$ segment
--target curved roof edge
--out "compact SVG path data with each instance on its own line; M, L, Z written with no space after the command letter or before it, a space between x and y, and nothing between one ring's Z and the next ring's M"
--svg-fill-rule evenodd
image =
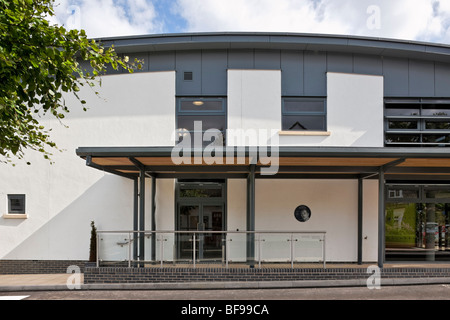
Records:
M217 49L285 49L303 51L328 51L367 54L439 61L450 62L450 45L394 39L359 36L323 34L282 33L266 32L213 32L209 33L189 33L157 34L100 38L95 39L100 41L106 46L114 45L118 53L135 52L186 50Z

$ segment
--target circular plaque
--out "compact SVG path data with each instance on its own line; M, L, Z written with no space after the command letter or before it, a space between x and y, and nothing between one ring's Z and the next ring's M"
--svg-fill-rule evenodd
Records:
M297 207L294 212L294 215L297 220L301 222L305 222L310 219L311 213L311 212L310 208L304 205L301 205Z

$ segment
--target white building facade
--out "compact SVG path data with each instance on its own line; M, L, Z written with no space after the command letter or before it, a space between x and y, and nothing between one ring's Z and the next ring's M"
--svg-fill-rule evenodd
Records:
M98 98L91 88L82 88L80 94L87 101L88 111L84 112L76 99L69 95L65 97L71 111L64 120L41 119L61 151L54 152L51 163L31 151L25 154L31 166L18 161L16 166L4 165L0 168L0 258L2 262L57 261L83 261L89 258L90 222L94 221L99 232L99 262L126 261L133 266L140 262L215 261L258 263L289 261L315 261L383 264L387 261L450 261L448 205L450 201L450 115L450 48L441 45L350 37L289 34L219 33L215 34L188 34L102 39L106 45L113 44L119 53L144 60L144 70L131 74L115 71L103 76ZM299 215L302 207L309 214L305 222ZM293 248L288 241L297 240Z

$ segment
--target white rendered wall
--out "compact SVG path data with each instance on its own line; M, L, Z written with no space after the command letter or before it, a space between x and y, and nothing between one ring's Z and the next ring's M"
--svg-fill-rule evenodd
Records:
M32 161L29 167L24 162L16 161L17 166L4 165L0 166L0 211L0 259L53 259L57 260L74 259L88 260L89 251L90 221L94 220L99 230L133 230L133 184L132 180L108 174L86 166L85 162L75 154L76 148L90 146L144 146L174 145L171 137L175 124L175 72L154 72L103 76L102 86L93 88L100 92L100 98L94 95L92 89L83 87L79 94L87 101L88 111L83 113L77 100L70 96L65 97L71 111L63 121L67 128L55 120L43 119L42 123L52 130L51 137L63 152L54 152L52 165L39 154L31 151L26 153L26 161ZM7 194L26 194L26 211L29 219L8 219L1 217L7 212ZM168 196L157 193L157 210L162 211L156 223L173 230L173 199ZM146 182L146 228L151 229L151 179ZM158 181L159 190L173 189L173 181Z
M227 145L231 146L256 145L265 145L275 143L269 139L281 129L281 70L228 70L228 95L227 99L228 127ZM256 133L256 139L252 139L252 133ZM258 132L259 128L266 131ZM258 136L261 132L262 137Z
M334 262L357 262L358 226L358 182L354 180L308 180L286 179L256 179L255 216L255 231L326 231L326 260ZM377 193L378 181L364 181L363 190L363 261L372 262L377 260L377 218L378 214ZM246 230L246 179L228 180L228 205L227 210L229 231ZM278 257L282 251L289 259L289 243L279 235L275 236L264 235L262 258L268 260L272 257ZM245 260L245 245L241 236L241 241L229 242L229 250L235 250L229 254L229 259L233 261ZM307 205L312 210L312 217L306 222L299 222L294 218L294 209L301 204Z

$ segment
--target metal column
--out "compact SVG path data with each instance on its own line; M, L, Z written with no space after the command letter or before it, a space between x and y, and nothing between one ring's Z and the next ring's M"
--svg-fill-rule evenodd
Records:
M255 166L251 164L249 175L247 181L247 231L255 231ZM247 262L252 266L254 265L255 257L255 242L254 233L248 233L247 236Z
M383 168L380 168L379 173L379 178L378 213L378 266L382 269L384 261L385 245L385 215L384 192L384 188L385 184L384 177L384 172Z
M145 172L144 170L140 170L140 176L139 181L140 179L139 201L139 256L139 260L144 260L145 256L145 233L144 235L145 227ZM143 264L139 263L141 264L139 265L143 267Z
M138 231L139 225L139 182L137 177L134 181L134 192L133 196L134 200L133 211L133 231L134 231L132 236L133 242L133 260L137 260L138 256L138 235L136 231Z
M156 233L155 235L156 227L156 176L152 174L152 206L151 219L152 243L152 251L151 257L152 255L152 261L156 261Z
M357 256L358 264L360 265L362 264L362 260L363 232L363 179L359 177L358 182L358 242L357 246L358 250Z

